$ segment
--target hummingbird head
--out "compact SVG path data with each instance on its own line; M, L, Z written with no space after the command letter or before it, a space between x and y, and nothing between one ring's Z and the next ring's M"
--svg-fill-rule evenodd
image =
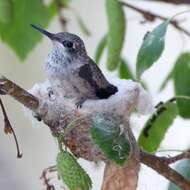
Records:
M35 29L37 30L49 38L53 43L53 48L57 50L59 50L57 51L65 56L77 56L86 55L86 51L84 43L82 39L78 36L74 34L66 32L62 32L54 34L55 33L51 33L39 27L32 24L31 26Z

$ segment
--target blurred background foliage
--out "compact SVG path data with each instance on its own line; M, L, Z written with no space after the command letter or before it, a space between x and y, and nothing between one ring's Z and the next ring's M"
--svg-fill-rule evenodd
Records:
M165 39L166 35L169 35L167 31L170 26L172 26L181 33L186 34L190 39L190 32L183 28L180 24L179 16L168 18L152 13L145 9L140 9L127 2L121 2L117 0L105 0L105 10L107 17L107 33L103 34L102 39L98 42L94 58L97 64L100 64L102 58L105 51L106 51L106 68L111 72L116 72L121 79L131 79L141 82L146 88L148 91L148 83L141 80L142 74L155 64L159 64L159 59L163 52L165 47ZM64 13L65 10L69 11L73 14L80 29L83 34L90 37L93 37L91 30L86 24L83 18L69 5L74 2L70 0L52 0L48 1L38 0L0 0L0 35L2 42L6 43L15 53L22 63L23 61L35 47L42 37L41 33L34 32L30 25L31 24L36 24L44 28L47 28L54 16L58 16L60 22L64 31L67 31L67 24L69 20L65 18ZM147 119L141 132L140 133L138 140L140 146L147 151L155 153L159 148L167 132L172 125L176 117L178 116L187 120L190 120L190 52L184 52L182 51L173 65L172 69L168 74L165 79L160 85L160 92L164 90L170 80L174 85L174 98L168 97L168 101L162 102L157 106L154 114ZM133 73L129 65L130 60L127 60L125 54L122 52L128 28L127 24L128 20L124 11L125 8L129 8L141 14L144 19L144 22L153 22L157 19L161 20L161 24L154 28L145 35L140 48L137 53L136 72ZM184 176L190 179L190 174L189 162L182 162L177 165L176 169L180 171ZM178 4L186 3L189 4L189 1L163 1L164 2ZM174 190L179 189L174 185L170 183L169 190ZM187 11L187 16L184 14L188 20L189 14Z

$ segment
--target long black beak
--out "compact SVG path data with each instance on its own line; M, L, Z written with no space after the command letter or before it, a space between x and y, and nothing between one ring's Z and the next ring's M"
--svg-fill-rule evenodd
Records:
M32 27L40 32L45 35L52 40L54 39L54 34L47 31L35 25L31 24Z

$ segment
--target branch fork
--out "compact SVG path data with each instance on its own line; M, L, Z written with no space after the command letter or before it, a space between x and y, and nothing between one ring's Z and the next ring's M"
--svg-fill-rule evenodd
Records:
M190 182L178 173L169 167L170 164L182 159L189 159L190 152L188 151L172 158L159 157L145 152L139 148L132 132L129 126L130 115L133 110L137 109L144 113L147 113L154 110L152 104L148 95L139 84L130 80L116 80L111 82L118 87L120 91L106 100L89 100L85 102L82 109L76 109L73 101L69 99L65 100L57 96L55 100L51 100L48 94L49 82L47 81L43 83L34 85L34 87L28 92L3 76L0 76L0 90L13 97L27 108L41 116L44 123L49 126L52 133L64 133L68 126L72 121L76 126L73 128L69 128L64 138L64 144L69 147L72 152L76 157L80 157L90 161L97 161L102 160L106 162L106 166L102 188L102 190L134 190L137 188L138 176L140 166L140 162L150 167L168 179L175 183L184 190L189 190ZM89 117L91 115L98 112L108 112L108 111L117 115L119 120L121 118L124 126L124 132L127 136L130 142L132 151L129 161L123 167L117 166L112 162L108 161L104 154L94 143L90 134L90 127L91 123Z

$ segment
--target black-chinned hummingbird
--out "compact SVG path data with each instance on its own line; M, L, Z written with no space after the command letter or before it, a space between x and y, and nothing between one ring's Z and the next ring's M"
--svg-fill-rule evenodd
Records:
M116 93L118 91L117 87L109 83L97 65L87 54L86 49L84 43L80 37L74 34L66 32L62 32L54 34L34 25L31 26L48 37L53 42L53 47L48 56L47 60L45 64L45 70L47 77L50 82L53 92L61 92L63 96L76 99L76 103L77 107L81 107L85 100L90 99L105 99Z

